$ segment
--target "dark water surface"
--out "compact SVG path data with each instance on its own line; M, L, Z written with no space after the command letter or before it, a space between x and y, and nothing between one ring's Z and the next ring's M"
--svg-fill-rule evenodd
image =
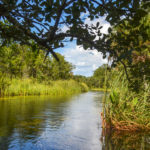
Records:
M149 133L141 133L135 134L131 133L121 135L117 133L106 133L102 132L101 125L100 113L102 110L102 99L103 93L99 92L90 92L82 94L68 98L60 98L62 99L51 98L47 96L45 97L27 97L25 98L21 97L10 99L4 100L0 100L0 150L65 150L135 150L150 150L150 137Z

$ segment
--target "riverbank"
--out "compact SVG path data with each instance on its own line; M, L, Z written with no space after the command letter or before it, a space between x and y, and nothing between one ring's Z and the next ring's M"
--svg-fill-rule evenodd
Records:
M77 83L76 81L72 80L66 80L50 81L38 82L37 80L33 79L13 79L8 81L7 82L7 86L4 86L6 87L0 89L1 96L5 97L6 96L23 96L36 95L40 95L61 96L65 96L74 94L88 91L88 88L86 84L82 83Z
M109 128L120 131L150 131L150 105L149 96L150 98L149 92L150 94L149 88L143 88L143 91L141 91L137 93L130 90L128 83L125 79L124 77L117 77L119 78L113 81L111 86L111 90L107 96L104 100L103 112L101 115L104 129L105 128Z

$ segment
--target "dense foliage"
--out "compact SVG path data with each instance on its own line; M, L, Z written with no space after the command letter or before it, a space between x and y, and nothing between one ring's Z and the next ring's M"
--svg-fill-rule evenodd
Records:
M127 81L123 71L119 70L120 71L118 74L111 83L111 90L108 97L105 100L105 107L104 111L105 115L102 117L106 118L103 120L105 125L105 127L112 128L117 129L115 130L133 131L150 130L150 103L149 98L150 90L150 86L147 87L149 88L145 88L141 91L138 94L132 91L129 86L129 82Z
M150 82L150 65L149 67L150 61L150 13L150 9L149 5L143 4L141 4L141 9L144 10L140 12L140 16L138 12L136 12L134 16L129 20L126 18L119 24L115 26L111 34L110 33L111 44L111 48L113 52L114 50L113 59L113 65L117 65L119 61L123 66L126 72L127 77L130 82L130 87L138 92L140 92L147 83L145 82Z
M72 72L73 66L69 62L65 61L64 56L57 54L59 58L60 61L58 62L51 56L47 56L45 59L45 55L43 51L42 50L34 49L28 46L22 46L18 44L13 44L9 47L4 47L0 48L0 74L12 78L17 78L15 77L22 78L27 78L27 77L31 78L35 78L41 81L44 80L53 80L64 79L68 79L72 76Z
M111 43L107 39L106 35L102 36L101 30L102 26L98 20L96 26L92 25L85 24L85 19L88 18L91 20L104 16L109 23L113 25L117 24L125 18L129 19L133 17L137 11L140 16L141 12L145 14L145 10L141 9L140 4L144 2L147 8L150 4L148 0L130 0L126 1L122 0L112 0L114 1L106 0L44 0L42 1L38 0L0 0L0 36L2 40L2 44L6 44L13 40L21 43L31 45L31 39L42 48L53 54L57 58L53 50L64 46L64 41L69 38L70 40L77 39L77 44L82 45L86 50L87 48L96 49L102 52L105 56L107 52L113 53L109 48ZM63 27L67 27L67 31L65 33L62 29Z
M26 87L25 82L27 82L27 86L34 89L35 86L31 86L37 83L38 87L39 88L35 88L39 91L37 92L43 92L39 90L41 89L42 90L41 86L43 85L44 90L44 85L51 85L51 81L54 80L68 80L72 77L72 73L73 65L66 61L62 55L58 54L57 55L59 59L59 62L51 56L49 56L45 57L45 55L44 51L40 50L37 48L34 49L28 46L24 45L16 44L12 44L11 46L7 47L5 46L0 48L0 95L3 95L4 92L9 91L8 87L14 86L11 91L15 90L18 86L20 86L17 91L20 90L24 91L24 87ZM32 81L28 83L28 79ZM40 83L42 84L40 87ZM26 90L29 89L28 87Z
M125 18L123 22L114 27L114 29L110 37L112 41L111 48L116 52L113 56L113 62L116 63L118 71L119 72L115 79L111 83L111 91L109 96L105 99L104 112L102 116L104 125L118 130L133 131L150 130L150 99L149 101L150 95L150 39L150 19L149 6L141 3L141 8L143 8L143 13L141 12L139 16L137 12L129 21ZM122 60L120 62L123 66L117 64L118 60Z

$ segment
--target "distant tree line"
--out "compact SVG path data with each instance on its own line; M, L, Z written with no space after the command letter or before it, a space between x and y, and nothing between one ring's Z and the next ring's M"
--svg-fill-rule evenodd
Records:
M78 81L79 82L83 82L87 84L89 86L87 87L94 88L103 88L107 86L109 89L110 84L108 83L112 81L110 80L112 80L114 75L115 75L116 70L115 69L111 69L110 66L106 65L108 64L103 64L103 65L99 67L94 71L92 76L88 77L87 77L80 75L75 75L73 76L74 80Z

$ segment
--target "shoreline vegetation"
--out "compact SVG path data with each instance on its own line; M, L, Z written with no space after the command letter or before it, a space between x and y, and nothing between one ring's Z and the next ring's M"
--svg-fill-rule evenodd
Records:
M41 95L62 96L68 96L70 95L87 91L89 86L83 81L79 82L73 78L74 76L72 72L74 66L70 63L65 60L65 57L57 53L57 57L59 58L59 63L52 55L48 55L46 58L46 53L42 50L36 45L34 47L25 45L21 45L16 43L12 43L12 44L8 46L4 46L0 48L0 66L1 64L0 71L0 97L17 96Z
M106 92L104 99L103 104L103 111L101 115L102 120L103 124L103 128L108 129L114 130L122 132L126 131L133 132L141 132L150 131L150 39L150 23L149 25L150 17L149 8L147 8L147 13L146 13L138 18L136 17L139 16L138 12L135 13L134 17L129 20L125 19L121 22L114 26L110 35L112 51L116 54L110 59L113 62L111 66L112 66L111 71L113 70L116 72L111 79L106 73L105 79L109 79L109 83L111 91L107 94ZM141 3L140 9L144 9L146 5Z
M88 86L84 83L79 83L73 80L65 80L49 81L45 81L41 83L34 79L29 79L30 78L26 79L13 79L9 81L8 82L8 86L4 89L6 90L2 89L0 90L1 92L1 97L18 96L24 96L37 95L41 95L58 96L68 96L70 95L79 93L88 91Z
M130 132L143 131L150 131L150 105L149 101L150 95L149 96L150 90L150 89L148 85L139 93L134 92L130 90L128 82L123 74L119 74L116 79L112 81L111 86L111 91L104 97L103 104L103 111L101 114L102 124L103 128L107 130L124 131Z

